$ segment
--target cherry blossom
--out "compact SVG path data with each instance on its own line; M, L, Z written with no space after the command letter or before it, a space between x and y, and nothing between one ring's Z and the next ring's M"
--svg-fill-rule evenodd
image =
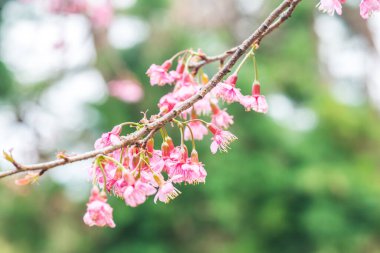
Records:
M112 214L113 210L111 206L106 202L107 200L106 196L102 193L100 193L98 187L94 186L91 192L91 195L88 203L87 204L87 211L83 218L84 222L89 226L101 226L99 227L108 226L112 228L116 227L114 222Z
M327 13L330 15L334 15L335 12L339 15L343 14L342 13L342 4L346 2L346 0L321 0L318 5L317 4L319 10Z
M147 197L156 193L156 189L151 185L148 183L142 182L142 180L139 180L135 182L133 186L129 185L125 190L123 194L126 204L132 207L136 207L136 206L141 204L144 203Z
M260 83L257 81L255 81L252 88L252 96L243 96L240 101L241 104L245 107L246 111L254 110L254 111L262 113L266 113L268 110L268 105L266 101L265 96L260 94Z
M242 95L239 88L238 90L236 87L237 78L237 74L234 74L227 78L225 82L219 83L217 88L216 89L216 96L224 100L228 104L239 101Z
M360 4L360 14L364 19L368 19L374 11L380 11L380 0L362 0Z
M136 103L142 100L144 96L144 92L140 84L135 81L131 80L116 80L109 82L109 86L110 94L111 95L125 102L130 103Z
M229 148L229 144L237 139L237 137L230 132L228 131L224 131L211 124L207 126L214 136L212 138L213 142L211 144L210 148L212 153L214 154L219 150L222 152L227 152Z
M155 194L154 203L158 202L156 201L158 200L162 202L167 203L168 203L175 198L181 194L181 193L178 189L174 187L170 179L167 182L163 181L160 185L156 195ZM164 179L160 179L161 181Z
M218 127L223 128L227 128L234 123L233 118L233 116L228 114L226 111L226 109L222 110L215 104L211 104L212 110L212 123Z
M146 73L150 78L150 82L152 86L156 85L160 86L164 86L166 84L171 84L175 80L168 72L171 67L172 63L169 59L162 64L163 65L158 65L154 64L150 66Z
M106 133L102 134L102 137L97 140L94 145L96 149L98 149L106 147L112 145L119 144L120 142L120 134L122 129L120 125L118 125L114 127L111 132Z
M206 128L203 123L199 121L195 120L195 121L190 122L186 128L185 127L184 135L184 139L187 140L191 140L192 138L191 131L193 134L193 138L196 140L202 140L205 134L206 136L208 132L207 126Z

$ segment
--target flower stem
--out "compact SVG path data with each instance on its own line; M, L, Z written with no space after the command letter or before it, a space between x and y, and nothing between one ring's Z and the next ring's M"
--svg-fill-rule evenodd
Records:
M256 82L259 78L258 72L257 63L255 55L256 54L252 52L251 54L252 56L254 68L254 74L255 80Z
M180 126L179 129L180 129L181 141L181 147L185 146L184 145L184 139L183 126Z
M188 124L184 125L189 129L191 136L192 145L192 149L195 150L196 146L195 148L195 142L193 132L191 128Z
M179 56L183 54L188 52L190 50L186 49L184 50L183 50L179 52L172 56L169 60L172 61Z
M183 122L185 124L192 122L198 121L204 123L205 125L209 124L209 123L201 119L197 118L198 119L193 119Z
M103 191L105 192L107 188L106 185L107 187L107 181L105 171L103 166L100 160L100 158L104 157L102 156L97 159L97 163L102 173L104 183L103 181Z
M253 49L251 49L245 56L238 66L234 73L235 74L237 74L238 73L245 62L252 53L253 51Z
M122 169L126 170L126 168L119 162L115 159L111 157L107 156L103 156L105 155L101 156L102 158L113 162L119 167Z
M141 124L133 122L125 122L120 124L121 127L126 126L134 126L141 127Z

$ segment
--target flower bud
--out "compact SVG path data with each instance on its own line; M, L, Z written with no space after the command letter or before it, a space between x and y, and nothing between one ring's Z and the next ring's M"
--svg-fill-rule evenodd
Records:
M169 152L172 152L173 151L175 147L173 141L171 137L167 136L165 139L166 143L167 142L169 146Z
M212 124L207 124L207 128L210 130L213 135L214 135L219 132L221 131L217 128L217 127Z
M152 138L148 140L146 147L148 153L152 154L154 150L154 139Z
M163 176L161 176L156 173L154 173L153 176L153 178L158 185L159 186L163 185L165 182L162 177Z
M230 84L232 86L236 86L237 81L238 77L237 74L234 74L230 76L226 79L225 83Z
M188 150L186 145L182 145L184 146L181 146L180 153L181 151L181 159L184 161L186 161L188 157Z
M169 157L170 153L170 152L169 148L170 150L169 144L165 141L164 141L161 146L161 150L163 158L164 157Z
M23 185L27 185L33 183L37 181L39 177L39 172L28 172L28 174L27 174L22 178L15 180L15 184L18 185L22 186Z
M213 114L218 114L220 110L220 108L218 107L219 106L213 103L210 103L211 109Z
M138 154L134 154L136 155L133 155L132 159L131 164L132 169L135 169L138 165L140 161L140 156Z
M198 154L198 153L194 148L191 153L191 162L194 163L199 163Z
M185 67L185 66L182 61L180 61L177 66L176 71L178 74L183 74Z
M173 63L169 60L165 61L162 65L162 68L166 70L167 71L171 68L172 64Z
M201 83L203 84L207 84L209 81L208 75L204 73L203 73L201 77Z
M260 94L260 83L257 81L255 81L252 87L252 96L259 96Z

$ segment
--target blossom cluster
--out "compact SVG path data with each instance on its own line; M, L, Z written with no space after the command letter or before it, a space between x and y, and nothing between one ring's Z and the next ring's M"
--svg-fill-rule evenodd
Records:
M339 15L343 14L342 13L342 4L343 4L347 1L345 0L321 0L318 5L319 10L326 12L330 15L332 15L336 12ZM372 13L376 11L380 11L380 0L362 0L360 4L360 14L364 19L368 19L371 15Z
M118 149L106 155L97 156L90 170L90 175L93 180L94 186L83 221L88 225L107 226L114 227L115 225L112 219L112 209L107 202L106 194L114 195L124 200L127 206L135 207L144 203L150 196L154 196L154 203L161 202L167 203L181 193L177 188L176 184L194 184L205 183L207 174L203 163L199 161L198 153L195 146L195 140L203 140L208 133L212 134L210 149L214 155L217 151L226 152L229 148L230 143L236 140L236 136L227 130L233 123L233 116L228 113L226 109L220 106L224 104L239 103L248 111L252 110L263 113L267 112L268 106L264 96L260 94L260 84L256 79L253 83L251 95L243 95L237 84L239 66L237 70L225 80L221 82L210 92L190 108L182 112L178 118L171 121L178 128L181 136L180 144L176 145L164 126L160 131L162 141L158 147L155 146L155 137L151 138L141 145L134 145ZM175 58L166 61L161 65L152 65L147 71L152 86L173 85L173 91L163 96L158 103L159 113L151 118L162 116L173 110L180 104L200 91L209 81L207 75L201 71L193 72L188 65L198 61L200 54L187 49L178 60L176 67L171 70ZM122 131L124 126L143 127L144 122L150 122L145 118L141 123L127 122L116 126L109 132L102 135L95 143L95 149L101 149L120 144L123 138ZM193 145L190 151L186 143L189 139ZM253 50L246 55L254 57ZM247 57L241 62L241 66L245 61Z

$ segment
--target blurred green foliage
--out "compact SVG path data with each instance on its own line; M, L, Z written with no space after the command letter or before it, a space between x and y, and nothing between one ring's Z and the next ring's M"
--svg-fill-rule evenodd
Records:
M303 4L288 23L265 40L257 54L264 94L284 93L298 105L308 106L316 112L318 119L316 128L308 132L297 132L279 125L268 116L244 112L240 106L232 105L229 110L235 116L235 124L231 129L239 138L228 154L211 155L207 141L198 144L200 158L205 164L209 174L205 185L179 186L183 194L168 205L160 204L155 205L151 199L137 208L128 208L121 200L111 199L117 228L87 228L82 222L85 204L72 203L64 195L61 187L46 178L40 185L19 189L9 183L0 185L0 253L37 252L41 253L100 252L114 253L121 252L159 253L176 252L209 252L213 253L234 252L329 253L380 252L380 146L379 117L369 105L350 107L337 103L329 94L328 85L320 80L315 36L312 30L314 5L311 1ZM152 35L148 41L131 49L119 52L125 64L145 83L146 99L138 105L127 105L113 98L93 106L103 117L96 131L100 133L123 121L138 120L147 108L154 112L158 98L168 90L149 86L145 72L150 63L161 63L177 51L190 46L195 48L203 46L198 34L209 35L216 41L221 40L231 47L232 33L226 38L226 31L190 31L172 24L164 27L153 25ZM153 24L159 20L171 1L137 1L135 7L127 12L128 15L137 15ZM1 96L12 97L12 79L0 64ZM246 66L239 77L239 84L247 92L253 79L251 66ZM100 63L103 56L99 55Z

